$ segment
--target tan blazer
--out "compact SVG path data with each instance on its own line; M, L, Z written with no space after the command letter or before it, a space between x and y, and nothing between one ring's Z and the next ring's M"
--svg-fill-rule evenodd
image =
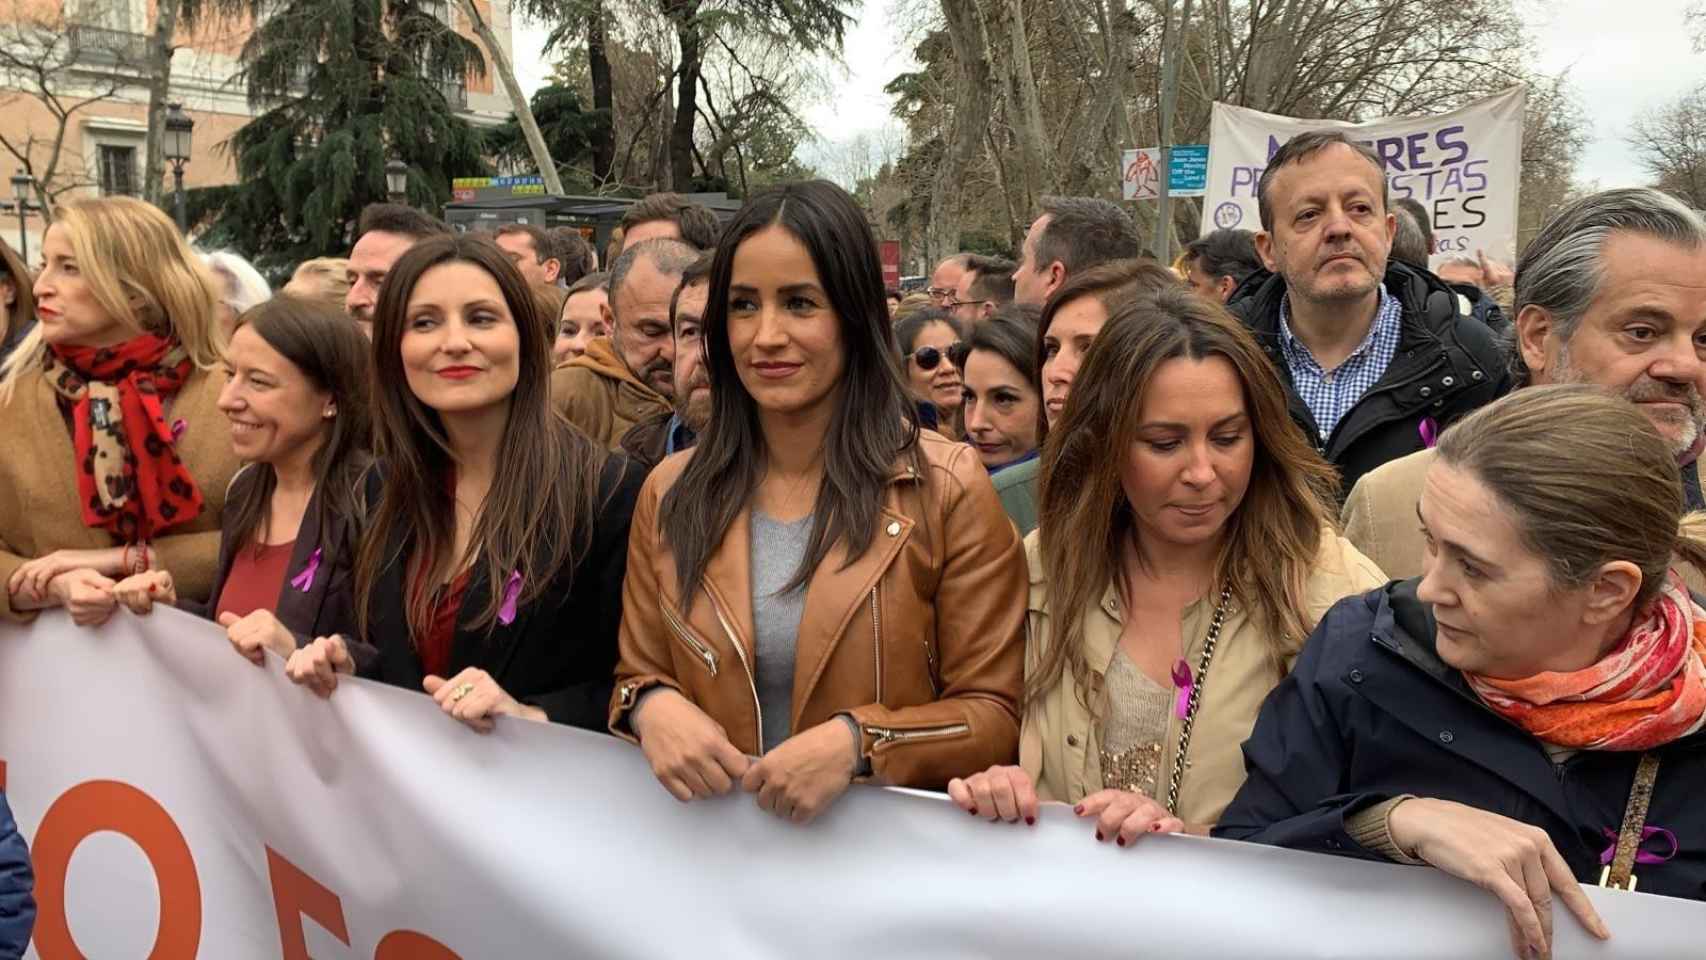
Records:
M1223 627L1205 683L1189 749L1189 765L1181 781L1178 815L1188 824L1215 824L1246 778L1241 748L1267 695L1283 679L1267 658L1267 639L1234 600ZM1025 712L1021 727L1020 764L1036 786L1040 799L1074 803L1102 788L1097 725L1069 675ZM1327 531L1307 587L1309 620L1318 621L1335 602L1383 585L1389 578L1345 540ZM1085 613L1084 638L1087 663L1099 681L1114 656L1123 627L1119 592L1110 583L1097 607ZM1032 532L1025 541L1030 570L1028 633L1025 664L1027 679L1039 668L1043 651L1053 639L1046 601L1047 576L1041 561L1039 532ZM1182 623L1186 659L1195 671L1214 610L1215 598L1204 598L1184 611ZM1170 713L1163 746L1158 802L1166 803L1166 787L1176 760L1180 720Z
M39 369L20 372L9 402L0 403L0 424L4 424L8 447L0 458L0 618L27 622L34 614L13 610L4 584L23 562L60 549L102 549L116 546L108 532L84 525L74 472L75 456L72 439L54 393ZM224 380L217 374L198 370L191 374L169 408L169 418L184 420L185 429L175 445L203 495L204 504L199 517L152 542L160 566L171 571L180 599L205 603L218 565L221 517L228 485L240 465L231 447L228 421L215 405Z
M585 354L553 370L551 382L551 403L557 412L598 442L613 450L621 450L620 440L634 425L670 411L669 400L630 372L615 352L608 336L591 340Z

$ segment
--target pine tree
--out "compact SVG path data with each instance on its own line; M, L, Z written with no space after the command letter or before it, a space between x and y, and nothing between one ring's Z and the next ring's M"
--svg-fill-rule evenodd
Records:
M248 98L258 115L232 138L239 183L203 199L219 209L211 239L232 244L271 268L284 267L310 257L343 253L362 207L387 198L385 166L396 158L410 166L409 201L434 212L450 198L452 178L486 173L482 135L454 112L446 94L471 73L482 76L486 66L478 47L446 26L441 0L223 0L228 8L250 14L259 25L245 45L242 58Z

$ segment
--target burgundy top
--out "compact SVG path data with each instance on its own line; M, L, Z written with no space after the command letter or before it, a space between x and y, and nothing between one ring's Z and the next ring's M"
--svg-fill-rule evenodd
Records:
M237 550L232 559L230 569L214 608L215 620L226 611L242 617L260 609L275 611L288 574L288 567L296 541L274 545L246 546Z
M418 653L423 671L427 675L450 679L448 672L459 613L469 581L469 571L464 571L438 592L427 634L419 638Z

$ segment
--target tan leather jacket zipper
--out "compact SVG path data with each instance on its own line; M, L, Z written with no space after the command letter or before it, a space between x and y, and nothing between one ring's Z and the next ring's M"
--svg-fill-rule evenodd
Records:
M873 628L875 672L875 702L883 703L883 677L882 644L880 630L880 614L879 585L873 588L871 595L871 613Z
M866 725L864 729L866 733L874 737L873 749L892 742L903 742L936 739L954 736L969 732L969 724L960 723L935 727L911 729L900 729L871 725Z
M760 741L763 735L762 708L756 688L755 675L744 649L736 637L730 623L714 596L707 590L706 595L730 644L735 651L746 673L753 701Z
M716 653L693 636L675 615L668 605L660 602L659 606L673 633L707 668L713 677L718 674L718 659Z

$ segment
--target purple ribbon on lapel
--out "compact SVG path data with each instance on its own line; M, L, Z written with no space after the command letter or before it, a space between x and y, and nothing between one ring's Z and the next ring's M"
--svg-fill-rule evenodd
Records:
M522 574L518 571L513 571L506 583L501 606L498 615L498 622L505 626L511 625L517 616L517 607L524 579Z
M1437 421L1431 417L1425 417L1419 424L1418 431L1425 447L1429 449L1436 447L1439 436L1439 429Z
M1663 854L1651 853L1637 848L1636 863L1646 865L1663 863L1673 858L1679 850L1679 844L1674 833L1665 828L1648 826L1643 828L1641 840L1642 845L1653 836L1662 836L1671 848ZM1601 831L1610 842L1599 858L1602 865L1609 865L1615 857L1618 837L1618 833L1610 828L1605 828Z
M322 549L317 547L312 553L306 566L300 573L290 580L290 585L300 591L305 593L311 590L322 558Z
M187 424L184 419L180 418L173 421L170 427L171 436L175 444L187 430Z
M1190 666L1181 658L1175 664L1172 669L1172 680L1177 690L1175 705L1175 714L1179 719L1183 719L1188 715L1190 699L1194 689L1194 681Z

